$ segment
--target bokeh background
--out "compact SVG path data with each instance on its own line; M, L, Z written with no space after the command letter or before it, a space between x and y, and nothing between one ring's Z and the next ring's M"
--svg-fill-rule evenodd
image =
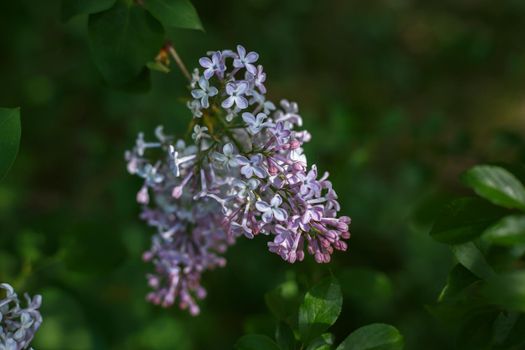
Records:
M306 150L310 160L329 173L342 202L342 212L352 217L352 236L348 253L336 253L330 266L318 266L310 260L291 266L267 251L265 237L240 241L227 252L228 267L205 274L204 283L209 292L200 316L193 318L175 308L166 310L147 304L143 299L148 290L144 276L150 267L140 261L141 252L148 246L152 230L137 219L139 209L134 200L140 181L126 173L123 155L140 130L151 134L160 123L170 132L183 135L191 116L182 102L187 93L183 76L175 69L168 75L154 73L148 93L136 94L107 87L92 62L86 38L85 16L61 23L59 0L34 1L20 0L0 3L0 105L7 107L21 106L23 131L19 157L7 178L0 183L0 280L13 284L17 289L44 294L43 312L45 321L33 344L36 349L231 349L236 339L246 332L273 333L274 322L264 303L264 294L282 283L300 292L321 276L332 273L340 279L345 297L342 315L333 329L339 341L353 329L372 322L392 323L405 335L408 349L452 349L451 331L434 320L425 307L435 302L453 262L448 249L428 238L428 229L442 202L464 191L457 176L473 164L489 161L525 162L525 20L525 3L521 0L371 0L367 1L315 0L194 0L207 32L175 30L169 35L189 68L208 50L234 48L238 42L259 53L268 75L269 96L275 101L285 98L299 102L306 128L314 135Z

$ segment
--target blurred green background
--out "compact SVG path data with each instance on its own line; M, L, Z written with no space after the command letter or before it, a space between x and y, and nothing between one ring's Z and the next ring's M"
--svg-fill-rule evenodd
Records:
M240 241L227 252L228 267L204 274L204 284L209 294L198 317L193 318L175 308L166 310L145 303L147 288L144 274L151 268L140 260L141 252L148 247L152 230L139 221L135 195L141 182L126 173L123 155L140 130L152 135L155 125L164 124L166 131L182 135L191 116L181 99L188 95L183 76L175 69L169 74L153 73L150 92L138 95L106 87L91 59L86 37L86 16L61 24L59 0L34 1L20 0L0 3L0 106L22 106L22 141L19 157L7 178L0 183L0 281L12 283L17 289L44 294L43 314L45 321L32 346L38 349L231 349L236 339L246 332L273 333L274 321L265 307L264 294L284 281L303 290L321 276L333 272L341 282L344 295L343 313L334 329L338 341L355 328L374 321L393 324L405 335L408 349L452 349L451 331L436 322L424 308L435 300L453 263L448 249L428 238L428 229L442 202L464 190L456 177L472 164L490 161L525 162L525 43L525 1L460 0L420 1L401 0L339 1L290 0L194 1L207 32L175 30L168 34L189 68L208 50L232 48L239 43L260 53L260 61L267 70L269 97L275 101L285 98L299 102L306 128L314 135L306 150L310 160L329 172L341 199L342 211L353 219L349 252L335 254L333 263L321 267L310 260L291 266L267 251L265 237Z

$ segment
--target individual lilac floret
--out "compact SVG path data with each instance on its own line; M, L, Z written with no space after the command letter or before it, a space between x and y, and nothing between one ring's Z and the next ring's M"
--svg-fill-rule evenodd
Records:
M256 52L249 52L247 55L244 47L238 44L237 49L238 57L234 59L233 64L234 68L246 68L247 71L252 74L257 74L257 68L253 64L258 60L259 56Z
M199 59L199 63L202 67L206 68L203 73L205 79L209 80L213 75L217 75L221 79L223 76L224 72L226 69L221 52L214 52L211 57L211 59L207 57L202 57L204 58Z
M226 93L228 96L222 103L222 108L230 108L234 105L240 109L244 109L248 107L248 100L243 95L248 91L248 85L244 82L237 83L239 84L230 83L226 85Z
M197 99L200 99L200 105L204 108L208 108L209 106L209 97L213 97L213 96L217 95L218 91L215 87L209 85L209 81L202 77L201 77L198 82L200 89L195 89L191 91L192 96Z
M242 116L243 121L247 124L247 129L250 134L254 135L259 133L263 128L273 126L272 122L268 121L265 122L266 118L267 120L267 115L263 113L258 113L256 117L252 113L246 112L242 114Z
M30 344L42 322L42 318L38 309L40 308L42 299L39 294L32 298L27 294L25 294L26 308L22 307L22 303L19 299L13 288L8 284L0 284L0 349L5 350L17 350L28 349Z
M261 234L271 236L266 248L291 264L303 260L307 252L319 263L329 263L335 250L346 251L351 218L338 215L341 208L337 194L328 178L328 173L319 173L316 165L309 165L302 146L312 138L306 130L300 130L302 122L297 103L282 100L278 105L266 99L266 75L261 65L255 66L258 55L239 46L236 52L228 50L210 52L198 61L204 69L194 71L191 86L193 99L187 104L193 116L191 145L164 134L162 127L156 129L154 141L145 141L144 134L140 133L133 149L125 153L128 171L142 178L143 182L135 198L142 207L141 218L155 229L150 249L142 257L152 264L155 270L147 276L152 291L147 298L151 302L167 307L175 304L195 315L200 311L197 301L207 295L200 282L203 272L225 265L226 261L221 255L240 237L252 239Z

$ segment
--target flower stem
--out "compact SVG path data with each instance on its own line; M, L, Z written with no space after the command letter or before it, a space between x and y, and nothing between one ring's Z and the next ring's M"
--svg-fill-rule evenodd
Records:
M175 49L172 43L168 43L167 47L168 51L185 77L191 82L191 76L185 65Z

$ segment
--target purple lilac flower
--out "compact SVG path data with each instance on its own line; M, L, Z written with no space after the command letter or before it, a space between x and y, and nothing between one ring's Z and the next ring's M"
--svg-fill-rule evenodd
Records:
M280 207L282 203L282 199L280 195L275 194L269 203L262 200L257 201L255 205L258 211L262 212L262 217L263 221L267 223L271 222L274 217L278 221L285 221L288 215L286 211Z
M192 96L197 99L200 99L200 105L204 108L208 108L209 106L209 97L213 97L213 96L217 95L218 91L215 87L209 85L209 81L205 78L201 77L198 82L200 89L195 89L191 91Z
M203 272L222 266L227 262L221 255L238 237L254 238L260 234L271 235L272 239L267 244L267 249L291 264L303 260L307 251L319 263L329 263L335 250L346 251L351 218L337 215L341 208L335 191L326 173L319 177L316 165L309 166L302 146L312 138L308 131L298 129L303 124L297 103L282 100L278 107L266 99L264 83L267 79L261 65L255 67L258 55L239 46L236 53L230 50L211 52L199 61L204 70L193 73L192 100L187 104L194 117L191 144L164 134L163 129L156 129L156 140L147 143L140 132L134 148L125 153L128 171L143 178L144 182L136 196L137 202L142 205L141 218L155 229L150 249L142 257L154 265L154 271L146 277L153 291L146 297L151 302L167 307L175 304L195 315L199 312L198 300L204 298L206 293L200 282ZM202 108L208 108L206 118L202 118ZM242 120L234 119L242 112ZM211 95L218 97L209 101ZM214 91L211 85L219 87Z
M204 58L199 59L199 64L205 68L203 74L206 80L209 80L213 75L217 75L218 77L222 77L226 69L221 52L212 52L211 59L207 57L202 57Z
M248 89L248 85L244 82L237 83L239 84L228 83L226 86L226 93L228 96L222 103L222 108L230 108L234 105L240 109L244 109L248 107L248 100L243 96Z
M272 122L268 121L265 122L266 118L267 120L267 115L263 113L258 113L256 117L252 113L246 112L242 114L242 116L243 121L247 124L247 129L250 134L254 135L259 133L263 128L273 126Z
M17 350L28 349L31 342L36 332L39 328L42 322L41 314L38 310L41 305L42 299L39 294L32 298L27 294L24 294L27 306L23 309L22 303L12 287L8 284L4 283L0 285L0 349L11 350Z
M254 75L257 74L257 68L253 64L258 60L259 56L256 52L251 52L247 53L244 47L238 44L237 51L238 57L234 59L233 64L234 68L244 68L250 73Z
M237 162L241 165L241 171L240 169L241 174L245 176L246 178L250 178L255 175L260 178L266 177L266 173L262 165L263 158L261 154L257 154L252 156L248 159L248 158L239 154L236 158Z

